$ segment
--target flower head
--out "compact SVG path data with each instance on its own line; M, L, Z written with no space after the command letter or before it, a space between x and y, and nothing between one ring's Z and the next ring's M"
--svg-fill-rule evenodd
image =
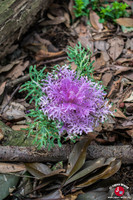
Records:
M90 80L86 77L76 77L76 72L70 70L67 66L63 66L63 67L59 69L53 73L49 73L46 80L45 80L43 85L42 90L45 94L45 95L41 97L41 103L40 101L41 108L45 115L47 115L49 119L58 120L59 124L63 122L63 126L59 129L61 134L65 129L70 138L75 135L82 134L83 132L87 133L93 131L94 127L98 126L100 122L104 122L110 112L109 110L110 106L107 105L107 101L104 99L105 93L100 85Z

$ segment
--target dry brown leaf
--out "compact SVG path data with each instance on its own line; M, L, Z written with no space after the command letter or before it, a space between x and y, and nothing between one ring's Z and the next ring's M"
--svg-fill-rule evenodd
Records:
M114 114L115 117L120 118L127 119L127 118L122 112L120 109L116 108L115 110L116 112Z
M114 81L112 87L111 85L111 89L108 95L106 96L109 98L115 94L117 91L118 93L118 89L119 90L122 78L122 76L116 81Z
M129 72L125 74L124 77L132 81L133 81L133 72Z
M0 163L0 173L10 173L22 171L26 170L26 168L24 164L18 164L4 163Z
M129 62L133 61L133 58L126 58L120 57L122 58L117 59L117 63L120 64L127 62Z
M71 64L71 69L75 71L77 67L77 66L73 61Z
M64 16L59 16L57 17L53 18L55 19L49 20L45 20L39 23L41 24L38 25L42 26L53 25L57 25L65 22L66 18L65 20Z
M55 52L48 52L44 50L40 50L35 57L36 61L43 61L43 60L52 58L61 56L67 54L63 51Z
M109 49L109 43L108 43L105 41L95 41L95 48L102 51L105 51Z
M0 86L0 95L2 95L5 89L6 83L7 82L3 82Z
M130 6L132 6L133 2L132 0L122 0Z
M111 80L113 75L111 74L113 73L108 73L110 72L106 73L105 73L102 78L102 83L104 86L108 86L108 85Z
M133 18L120 18L115 20L117 21L116 22L120 25L127 27L133 27Z
M94 41L95 40L105 40L109 38L109 37L113 35L113 33L109 32L103 32L95 34L93 36Z
M106 51L102 51L101 53L103 58L105 61L106 62L110 60L108 53Z
M90 21L92 25L96 30L101 31L103 28L103 24L101 23L99 23L99 19L100 19L98 15L93 11L91 9L90 14Z
M22 75L23 75L23 71L29 66L29 61L27 61L23 63L23 61L20 61L6 76L6 78L11 78L9 79L13 80L17 78Z
M13 102L9 105L11 106L8 106L7 110L4 112L2 116L4 116L2 117L8 120L16 120L23 119L25 116L25 112L24 114L25 107L19 103Z
M74 7L74 1L72 0L70 0L68 6L68 8L72 18L72 23L75 19L75 15L73 5Z
M65 24L67 28L70 28L70 16L66 11L64 14L65 22Z
M5 66L0 66L0 73L9 71L10 70L21 61L19 60L14 60L16 61L11 61L13 62Z
M94 51L94 43L90 37L86 34L79 34L79 36L78 40L85 49L88 49L88 46L93 53Z
M93 65L95 71L99 71L100 68L106 64L105 60L104 59L102 53L101 56L98 58L96 60Z
M132 52L133 48L133 38L131 39L128 38L127 42L126 43L126 49L131 49Z
M133 138L133 129L129 129L131 130L126 130L127 134Z
M4 137L3 132L1 128L0 131L0 142Z
M49 13L55 16L63 16L64 14L64 10L61 5L56 3L52 3L50 7L49 8ZM48 16L48 15L47 14L47 16Z
M114 66L116 70L116 71L114 75L117 75L123 72L126 72L133 69L130 67L122 66L116 65Z
M119 37L115 37L113 38L108 40L108 41L110 45L110 47L108 51L110 56L113 60L115 60L119 57L123 50L124 44L123 38Z
M22 129L28 128L30 126L26 125L14 125L13 124L12 129L16 131L20 131Z

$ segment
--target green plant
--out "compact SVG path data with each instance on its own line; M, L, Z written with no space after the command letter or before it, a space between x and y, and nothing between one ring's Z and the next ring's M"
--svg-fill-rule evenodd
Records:
M125 3L120 3L116 1L115 1L110 5L109 5L106 7L102 7L100 8L100 12L98 13L100 17L100 22L103 23L106 21L115 21L115 19L117 19L121 17L128 17L129 15L127 11L126 12L126 8L129 6Z
M73 48L72 47L68 47L68 51L67 52L68 56L68 60L75 63L77 67L76 70L78 76L83 76L87 75L88 79L93 79L93 73L94 69L92 65L93 65L94 61L92 63L90 60L91 54L91 50L90 52L89 46L87 50L84 49L86 48L83 48L80 42Z
M45 74L44 70L45 72L46 67L39 71L37 71L36 66L31 66L29 71L30 77L30 81L29 81L22 85L20 92L25 91L27 91L27 95L26 95L25 99L30 98L29 102L31 105L32 101L35 103L35 109L31 109L27 115L27 116L32 118L35 121L32 123L27 123L29 127L26 130L28 131L28 135L31 136L35 136L33 142L37 144L39 148L43 146L47 147L48 145L49 149L54 146L55 142L60 146L61 146L61 138L58 134L59 130L56 125L58 121L49 120L47 116L40 110L40 98L46 93L43 93L41 89L43 85L42 80L46 79L48 74ZM87 74L89 78L90 78L93 71L92 64L91 62L90 64L90 50L85 51L84 47L83 49L80 42L75 48L68 47L68 53L69 61L72 62L74 61L77 66L76 72L77 71L79 76ZM74 136L71 140L73 142L75 142ZM56 71L57 67L57 66L53 67Z
M22 85L20 92L25 91L29 92L28 93L25 98L26 100L29 96L30 98L29 104L30 102L31 104L33 100L35 104L35 109L32 109L27 112L30 112L26 115L34 119L34 122L32 123L27 122L28 126L30 126L26 129L28 132L28 136L32 135L35 136L33 143L35 143L37 144L39 148L43 146L48 146L49 149L54 146L55 141L55 139L60 147L61 145L60 138L58 133L58 129L56 126L56 122L48 119L48 117L40 110L39 105L40 101L40 97L43 95L45 95L42 91L41 86L42 88L42 80L44 80L47 76L44 72L44 71L46 68L45 66L41 71L37 71L36 66L31 66L29 71L30 77L31 80Z
M89 10L87 9L89 2L89 0L75 0L74 12L76 17L84 16L88 16L89 12Z
M87 133L93 130L96 121L97 125L105 120L110 112L108 107L106 106L107 102L103 99L105 95L103 87L99 83L95 83L93 77L93 68L92 66L93 62L90 62L91 53L88 47L87 52L81 45L79 42L74 48L68 46L68 55L70 63L74 61L77 66L77 68L75 72L71 70L71 66L64 66L60 68L59 66L55 66L53 71L46 74L45 71L46 67L39 71L37 71L36 66L30 66L30 78L31 80L22 85L20 92L24 91L28 91L26 98L30 97L29 103L35 102L35 108L28 111L30 112L27 114L33 121L32 123L28 123L29 127L27 128L29 135L34 137L34 141L38 146L39 148L43 146L48 147L49 149L53 147L55 143L60 147L62 145L61 141L63 140L70 139L73 143L83 133Z

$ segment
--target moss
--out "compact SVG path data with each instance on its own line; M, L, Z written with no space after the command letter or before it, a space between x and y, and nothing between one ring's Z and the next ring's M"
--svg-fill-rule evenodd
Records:
M27 137L27 133L24 131L15 131L11 129L11 128L7 126L2 122L0 120L0 128L2 131L3 136L4 134L4 138L2 142L2 145L7 146L5 145L14 146L33 146L32 142L33 140L33 138L31 137Z

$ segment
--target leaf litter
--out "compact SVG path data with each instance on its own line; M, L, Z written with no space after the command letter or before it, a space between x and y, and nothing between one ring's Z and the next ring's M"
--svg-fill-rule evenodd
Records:
M102 81L104 86L106 86L107 96L114 105L116 111L114 114L115 118L111 120L111 128L109 128L109 124L107 121L107 125L101 125L98 132L97 141L102 144L103 140L106 145L112 140L113 145L121 143L131 144L131 140L126 139L127 135L131 138L133 137L133 121L132 117L133 111L133 97L132 93L133 75L132 71L133 67L132 57L133 49L132 29L133 23L132 18L120 18L116 20L117 25L110 28L103 24L99 23L99 18L94 11L90 11L90 22L92 26L88 25L84 16L83 18L75 23L75 19L73 7L73 1L70 0L68 4L53 3L47 12L47 17L43 18L38 21L39 26L36 31L32 31L24 36L23 41L20 41L21 45L17 46L17 50L21 55L15 58L14 53L10 54L8 61L4 64L5 61L1 62L0 67L0 108L2 109L5 104L8 103L6 108L0 116L2 120L7 123L15 130L19 130L26 126L25 113L25 111L34 106L32 104L27 108L21 105L18 105L17 100L21 99L20 94L14 94L10 101L6 102L4 97L7 95L12 96L14 88L8 91L7 84L10 85L11 81L24 77L28 72L29 66L35 64L40 68L43 64L48 62L46 71L49 71L53 63L58 64L58 58L62 57L64 61L59 61L61 65L68 62L63 56L66 55L66 51L67 45L72 44L75 46L79 40L81 42L82 46L86 48L90 47L92 54L91 59L95 60L94 64L94 76L97 80ZM90 195L83 189L99 180L108 178L118 171L121 165L121 161L111 157L108 161L103 158L91 161L86 159L87 142L83 141L76 144L68 159L67 167L62 166L62 168L52 170L53 163L35 163L15 164L1 163L0 168L2 173L4 173L10 184L10 178L16 184L18 181L18 176L23 184L26 177L32 186L25 197L25 199L30 197L31 193L36 199L51 199L55 198L70 199L75 199L80 196L84 199L85 195ZM14 176L7 176L8 173L16 173L22 170L23 172L26 168L26 172L21 179L21 174L17 173L17 179L12 178ZM19 190L18 188L14 194L19 194ZM8 196L9 192L7 192L4 197ZM73 63L73 69L77 68ZM125 181L129 181L125 175ZM18 122L22 123L22 125L18 125ZM1 141L3 141L3 136L2 134ZM130 1L126 1L126 3L131 3ZM41 192L41 198L38 196ZM32 185L31 180L35 183ZM4 179L2 175L0 179ZM128 185L132 187L132 183ZM103 193L100 194L102 197Z

